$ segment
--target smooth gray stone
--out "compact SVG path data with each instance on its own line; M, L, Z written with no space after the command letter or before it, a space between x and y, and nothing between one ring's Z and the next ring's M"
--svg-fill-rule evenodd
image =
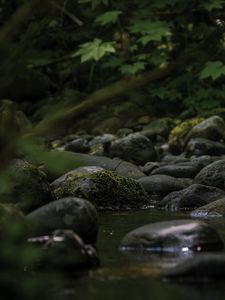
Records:
M110 157L117 157L136 164L139 165L144 165L146 162L151 161L155 161L157 158L157 154L154 147L152 143L148 138L143 135L139 133L135 133L127 136L123 138L119 139L116 140L111 143L108 153Z
M199 170L198 166L190 165L185 165L173 164L169 164L171 165L162 166L158 168L153 170L151 174L152 175L160 174L167 175L178 178L193 178L198 174Z
M192 128L187 135L185 139L186 144L190 139L195 138L205 138L211 140L218 141L221 139L225 138L225 124L224 119L218 116L210 116L212 117L208 118Z
M215 230L208 224L198 220L173 220L171 221L159 222L143 226L136 229L127 234L121 241L120 248L122 251L151 252L181 252L196 251L221 250L223 249L223 242Z
M194 155L198 156L207 155L220 155L225 154L225 145L219 142L212 141L208 139L202 138L195 138L190 140L189 141L185 147L185 151L187 154L187 156L191 156Z
M222 190L215 187L208 186L199 184L193 184L191 185L185 189L178 191L172 192L165 197L158 204L159 207L170 211L188 210L192 210L202 206L219 199L220 198L225 196L225 191Z
M223 189L224 189L225 175L225 159L223 159L214 162L202 169L194 179L194 182L197 183L201 184L206 185L217 187Z
M89 201L79 198L72 197L68 197L54 201L35 210L26 216L27 220L34 224L36 234L49 234L53 231L57 229L68 229L72 230L80 236L84 241L86 243L94 244L97 240L98 226L98 220L97 213L93 205Z
M201 207L191 212L191 216L194 217L200 217L204 218L211 217L224 217L225 215L225 197L220 199L219 199Z
M144 187L145 191L149 194L153 193L165 195L173 191L175 191L183 189L191 185L192 183L192 179L186 178L175 178L171 176L158 174L159 175L153 175L144 177L139 179L138 182Z

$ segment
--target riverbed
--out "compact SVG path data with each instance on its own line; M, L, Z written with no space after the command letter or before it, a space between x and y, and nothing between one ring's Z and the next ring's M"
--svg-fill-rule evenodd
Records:
M164 300L185 300L210 299L220 300L224 299L225 291L225 281L195 282L186 282L182 281L178 282L162 280L159 276L160 272L174 265L182 256L178 257L173 255L152 254L144 257L142 255L128 256L117 249L122 238L127 232L145 224L166 220L190 218L188 214L178 214L162 212L152 209L150 210L106 213L100 213L99 218L100 229L97 246L101 262L101 267L94 271L90 271L77 278L71 277L67 277L65 285L60 294L61 299L70 300L74 299L79 300L83 299L92 300L122 300L126 299L133 300L151 299ZM211 224L219 233L225 242L225 218L212 218L205 221ZM182 255L190 255L187 252Z

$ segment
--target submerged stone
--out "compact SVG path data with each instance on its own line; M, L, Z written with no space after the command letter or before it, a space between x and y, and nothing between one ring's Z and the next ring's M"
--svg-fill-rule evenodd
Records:
M161 276L162 278L179 279L185 279L196 282L196 280L200 281L204 281L212 279L225 279L225 255L216 253L205 253L203 254L199 254L192 256L194 257L189 257L181 261L176 265L172 268L162 273Z
M172 252L177 253L194 251L192 252L202 252L211 250L215 250L219 251L223 249L223 242L215 230L209 225L201 221L195 220L173 220L171 221L159 222L143 226L136 229L127 234L121 241L120 248L123 251L133 251L138 253L147 252L151 253L158 252Z
M41 257L39 263L39 267L45 269L61 270L70 271L78 271L82 269L90 268L94 268L98 266L100 262L95 249L93 246L85 244L79 235L71 230L55 230L52 234L38 237L30 238L27 241L33 245L40 246L42 250Z

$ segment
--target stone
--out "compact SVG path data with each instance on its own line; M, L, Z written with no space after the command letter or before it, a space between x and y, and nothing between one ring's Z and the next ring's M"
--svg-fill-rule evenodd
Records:
M139 183L144 187L145 191L149 194L165 195L173 191L181 190L184 189L192 184L193 180L186 178L175 178L171 176L158 174L160 175L153 175L144 177L138 180Z
M172 192L165 197L164 196L163 200L158 203L158 207L171 211L188 210L193 210L204 205L205 205L218 199L225 196L225 191L222 190L218 188L199 184L193 184L191 185L185 189L178 191Z
M102 171L105 169L97 166L86 166L84 167L77 168L61 176L52 182L51 185L52 189L55 189L59 187L67 181L71 176L74 177L82 175L90 175L100 171Z
M191 212L191 216L194 217L202 218L213 217L224 217L225 215L225 197L222 198L217 200L203 206L202 206L195 210Z
M55 198L48 183L46 174L37 167L24 160L17 159L12 161L12 162L5 174L5 177L8 183L9 181L9 187L7 184L3 184L0 188L0 195L2 203L8 203L17 204L22 211L26 213L32 210L40 207L56 199Z
M150 175L151 174L153 170L165 165L165 163L155 162L147 162L145 165L140 167L140 170L144 172L143 173L146 175Z
M225 255L218 253L203 253L201 254L197 254L191 257L188 257L182 260L177 264L173 267L162 273L161 276L162 278L177 279L185 279L189 281L194 281L196 284L196 280L205 282L214 279L225 279Z
M225 154L225 144L223 144L219 142L212 141L208 139L202 138L195 138L189 140L185 148L185 151L187 155L188 156L197 155L195 156L210 155L220 155Z
M69 142L65 145L65 151L69 151L76 152L85 153L89 152L90 148L90 147L87 140L81 137L78 138L73 140Z
M171 130L174 126L174 120L170 118L161 118L151 122L147 125L143 127L143 129L141 133L147 137L151 140L156 140L156 137L159 136L163 137L167 139L168 136Z
M214 250L219 251L223 249L223 242L215 229L203 221L186 219L188 220L176 220L160 222L145 225L130 232L123 238L120 245L120 249L123 251L146 252L152 253L163 252L179 253L186 252L202 252Z
M77 234L71 230L56 230L51 233L53 234L37 237L29 238L28 241L31 244L42 249L41 256L38 267L46 270L76 271L99 266L99 262L100 262L95 249L92 245L85 244L78 234Z
M194 179L194 182L197 183L201 184L206 185L217 187L223 189L224 189L225 175L225 159L221 159L223 160L218 160L210 164L201 170L198 174Z
M149 161L154 161L157 159L157 155L153 145L151 141L146 137L139 133L135 133L129 135L125 137L112 142L110 147L109 150L109 156L112 157L117 157L136 164L138 165L142 165Z
M99 156L81 153L78 153L66 151L50 151L46 157L46 161L43 161L43 157L40 161L40 163L45 164L48 177L50 182L54 180L68 172L76 168L84 166L98 166L110 170L114 171L123 176L130 178L138 179L146 175L142 172L139 168L133 164L119 159L113 159L103 156ZM50 167L48 167L49 160L51 163ZM52 168L52 164L54 161L54 168Z
M39 208L35 210L26 216L27 221L31 223L34 227L34 230L36 234L48 235L53 231L57 229L65 229L72 230L76 233L82 238L85 243L90 244L95 244L97 239L98 227L98 218L97 213L93 205L88 201L84 199L72 197L68 197L54 201Z
M185 139L190 130L195 126L200 123L205 119L203 118L201 118L197 117L199 118L194 118L186 120L185 121L180 123L173 128L170 133L168 138L169 148L172 154L179 154L183 151L185 143Z
M190 139L197 138L203 138L215 141L218 141L225 138L225 124L224 119L218 116L211 116L195 126L191 129L185 138L185 142L187 143Z
M114 172L107 170L100 170L98 171L87 174L77 173L73 173L69 175L62 181L54 191L57 198L72 197L81 197L86 199L93 203L98 210L107 209L107 210L141 208L148 205L150 201L149 197L142 186L137 182L133 179L124 177Z
M160 174L167 175L178 178L193 178L198 174L199 170L198 166L196 166L192 164L187 165L183 164L172 164L168 165L162 166L153 170L151 174L152 175Z

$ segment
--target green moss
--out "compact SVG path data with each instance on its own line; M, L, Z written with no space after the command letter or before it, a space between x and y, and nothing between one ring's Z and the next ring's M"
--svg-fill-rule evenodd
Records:
M172 129L172 130L169 135L168 142L170 145L175 139L184 140L189 131L195 126L202 122L205 119L201 117L196 117L198 118L194 118L186 120L183 122L182 122Z
M149 197L141 185L132 179L121 176L114 172L108 170L104 170L89 175L79 174L74 174L68 177L66 181L60 187L55 190L55 194L57 198L61 198L70 196L81 197L88 199L91 202L98 208L112 208L116 209L135 208L139 208L148 203Z

